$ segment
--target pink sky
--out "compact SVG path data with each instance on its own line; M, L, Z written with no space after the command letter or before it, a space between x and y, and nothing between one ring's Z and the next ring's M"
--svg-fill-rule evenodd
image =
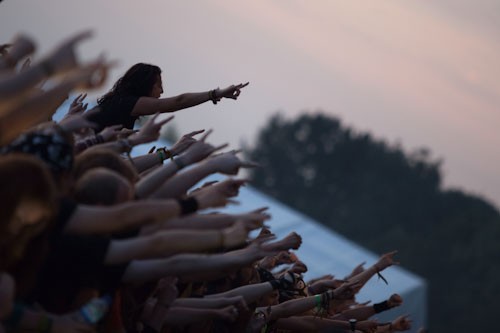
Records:
M500 181L497 176L500 165L500 136L495 129L500 119L500 64L500 45L498 41L500 5L491 0L468 2L460 0L432 1L298 1L294 0L237 2L228 0L196 1L147 0L143 1L91 0L80 2L57 0L6 0L0 6L0 32L4 40L21 31L28 33L39 41L41 54L70 33L92 26L97 36L80 47L85 59L105 50L109 57L120 59L120 66L113 74L108 86L133 63L144 60L163 67L166 94L204 90L243 81L252 82L237 102L227 101L216 108L208 104L177 114L175 124L181 132L202 128L214 128L213 143L229 141L236 147L242 139L252 143L256 132L276 110L281 110L291 117L305 110L314 111L319 109L342 118L346 123L392 142L400 142L409 150L423 146L429 147L436 157L444 158L445 184L483 195L500 205Z

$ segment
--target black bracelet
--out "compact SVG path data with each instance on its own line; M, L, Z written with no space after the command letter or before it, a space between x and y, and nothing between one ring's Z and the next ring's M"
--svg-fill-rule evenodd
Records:
M54 68L53 67L49 62L48 60L45 60L40 63L40 68L41 66L42 70L47 77L48 77L52 76L55 72Z
M209 92L209 97L210 99L213 103L215 105L217 104L216 91L215 89Z
M181 214L179 215L185 215L193 213L197 211L198 209L198 204L197 200L193 197L189 197L191 198L183 199L179 199L178 202L180 206L181 210Z
M380 303L377 303L373 304L373 306L375 313L379 313L390 309L389 305L388 304L387 300Z
M267 281L271 284L273 288L273 290L280 289L280 285L281 285L279 281L275 279L276 280L273 280Z

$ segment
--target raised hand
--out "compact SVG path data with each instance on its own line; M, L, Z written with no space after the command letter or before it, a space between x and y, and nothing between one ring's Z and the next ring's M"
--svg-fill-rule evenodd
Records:
M399 306L403 303L403 300L401 296L397 294L392 294L388 300L387 299L388 305L391 309L392 308Z
M214 96L217 101L218 101L222 98L228 98L236 100L240 94L241 93L241 89L245 87L250 83L248 82L246 83L241 83L236 85L232 85L226 88L222 89L216 88Z
M116 140L122 132L122 125L113 125L105 128L98 134L102 136L102 137L105 142Z
M0 45L0 55L2 56L0 59L3 60L7 67L15 67L19 60L26 56L30 55L35 51L36 47L34 42L28 37L24 35L18 35L11 44L6 44Z
M7 55L8 53L8 49L13 45L11 44L4 44L0 45L0 56L2 56L2 57Z
M222 207L226 205L230 202L229 198L237 196L239 192L239 188L245 184L248 180L238 179L229 179L215 184L205 188L203 188L198 191L193 195L198 201L199 208Z
M290 271L297 274L302 274L307 272L308 270L307 266L302 261L298 261L296 262L295 262L291 269L288 271Z
M91 37L93 33L89 30L86 30L75 35L69 38L57 47L45 60L50 69L55 73L62 73L73 69L78 67L78 62L76 57L75 50L76 45L82 41Z
M119 133L118 137L116 138L121 139L127 138L133 134L139 132L139 130L130 129L126 128L122 128Z
M178 279L175 277L169 276L164 278L163 278L158 282L157 293L157 304L164 307L168 308L177 297L178 295L178 290L176 285Z
M295 263L296 262L291 255L289 251L281 251L276 257L276 264L278 265Z
M391 326L392 324L392 329L396 331L403 331L410 330L412 321L410 319L408 315L404 315L399 317L393 321L392 320Z
M350 279L349 278L357 275L365 271L365 270L364 266L366 262L363 262L361 263L355 267L346 279Z
M87 95L86 93L84 94L80 94L72 101L64 118L69 117L73 115L79 114L83 114L87 108L88 104L89 103L83 103L84 99L85 99Z
M239 312L237 308L233 305L229 305L221 309L218 309L214 310L218 318L224 321L235 322L239 315Z
M222 244L224 248L230 249L242 245L246 242L248 235L249 231L254 230L248 228L243 222L237 221L233 226L226 228L222 230Z
M241 160L236 156L239 151L230 151L232 152L223 153L213 157L208 161L214 168L216 170L221 173L229 175L236 175L239 171L240 168L252 168L260 166L253 162L245 162Z
M281 240L274 243L273 244L273 250L280 251L286 251L292 249L297 250L300 246L302 242L302 240L301 236L294 232L291 232L291 233Z
M131 135L129 138L133 145L148 143L154 141L158 139L160 135L160 131L163 125L172 120L175 116L171 116L161 121L155 122L159 115L159 113L157 113L149 119L140 129L137 133Z
M73 115L63 118L60 123L59 123L62 128L68 132L81 132L79 131L91 128L90 129L96 128L98 125L88 120L85 115L79 114L73 114Z
M188 165L198 162L206 158L216 151L227 147L227 144L224 144L217 147L212 146L212 145L205 142L207 137L212 133L212 130L209 130L197 141L190 145L188 149L184 153L179 156L183 164Z
M333 299L344 300L352 299L355 293L355 292L361 285L360 281L351 281L353 282L349 282L343 283L340 287L328 292L333 295Z
M115 64L115 62L107 62L104 57L99 57L94 61L86 65L77 68L66 76L65 82L72 84L78 89L89 90L98 89L103 85L107 78L108 72Z
M237 220L243 221L249 225L247 226L253 226L257 228L263 227L263 222L271 218L271 216L264 212L268 209L267 207L263 207L252 211L247 213L238 214L234 215Z
M376 270L379 272L390 266L395 265L399 265L400 263L399 262L394 260L395 253L396 255L398 251L397 250L395 251L389 252L382 255L379 259L375 265Z
M178 155L185 151L193 144L198 141L192 137L203 132L206 130L197 130L184 135L171 147L170 152L174 155Z

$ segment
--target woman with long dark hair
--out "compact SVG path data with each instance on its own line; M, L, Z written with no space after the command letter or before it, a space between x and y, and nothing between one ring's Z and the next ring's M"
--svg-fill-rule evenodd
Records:
M237 99L242 88L249 83L233 85L223 89L216 89L208 91L195 93L185 93L177 96L165 98L159 98L163 92L161 74L161 70L158 66L142 63L138 63L133 66L118 80L110 91L98 99L98 109L100 110L88 118L96 123L102 128L113 125L122 125L126 128L132 129L136 119L140 116L154 114L158 112L162 113L173 112L211 101L215 104L223 98Z

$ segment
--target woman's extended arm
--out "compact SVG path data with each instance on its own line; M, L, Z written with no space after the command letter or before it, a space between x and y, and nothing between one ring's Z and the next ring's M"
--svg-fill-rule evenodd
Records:
M222 98L226 98L237 99L240 93L240 90L249 83L244 84L232 85L224 89L217 89L209 91L194 93L185 93L177 96L159 99L152 97L140 97L134 107L131 113L132 116L140 116L153 114L158 112L162 113L173 112L198 105L212 100L215 103Z

